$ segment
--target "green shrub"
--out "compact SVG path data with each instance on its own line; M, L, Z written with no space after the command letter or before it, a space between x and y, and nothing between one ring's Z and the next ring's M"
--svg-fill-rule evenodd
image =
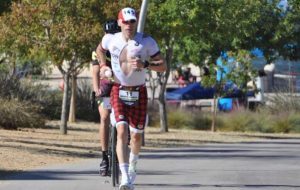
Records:
M18 97L15 95L18 94L19 90L21 87L20 79L15 76L11 75L7 74L9 73L2 72L4 73L0 73L0 97L8 99L14 98Z
M272 125L272 121L270 121L270 116L264 113L258 113L252 112L245 110L241 110L238 112L234 112L218 114L218 117L219 121L217 124L217 129L221 131L228 131L249 132L261 132L268 133L273 132Z
M297 114L298 113L295 113L291 114L289 118L291 125L292 125L290 133L291 132L300 133L300 120L299 113Z
M206 130L210 129L211 125L211 121L210 116L209 116L203 112L196 112L190 111L186 109L176 109L176 110L168 112L168 124L170 128L181 129L179 128L184 128L202 130Z
M261 108L254 112L246 110L239 110L238 112L220 113L220 111L217 115L216 122L216 129L220 131L254 132L271 133L277 132L278 133L300 133L300 121L299 112L291 111L286 113L278 112L271 114L269 108ZM212 121L210 112L204 112L199 110L192 110L179 108L172 106L168 106L168 124L169 128L173 128L180 129L184 128L202 130L209 130L211 127L211 123ZM150 114L152 118L155 118L155 126L159 126L159 115L158 108L151 108Z
M0 97L0 127L7 129L13 129L29 127L34 128L40 127L44 127L45 125L45 119L39 114L38 114L40 111L40 107L33 104L29 102L18 102L20 101L13 99L9 100L1 99Z
M9 75L4 73L0 73L0 98L9 100L14 99L23 102L30 102L33 104L41 106L39 110L40 114L45 116L50 119L56 119L60 118L61 107L62 97L62 92L58 91L49 90L49 86L40 84L28 79L21 79L13 75Z
M252 125L253 125L253 121L252 118L251 118L245 114L237 113L238 112L234 113L235 114L229 113L219 114L218 117L224 122L222 122L223 124L218 126L218 129L228 131L244 131L246 130L245 127L251 124Z
M191 117L186 117L188 116L179 110L174 110L176 111L169 112L168 115L168 126L171 128L179 129L180 128L189 128L187 127L191 126Z
M273 119L275 120L274 124L274 128L275 132L280 133L281 133L300 132L300 120L299 115L298 115L295 113L284 113L286 114L277 115L277 117Z
M92 86L90 82L86 80L78 80L77 100L76 111L76 118L80 120L84 120L88 121L99 122L100 117L99 114L97 104L95 104L95 107L93 111L91 104L92 104Z
M152 102L149 102L148 105L148 111L147 109L148 117L148 126L153 126L157 127L160 126L160 118L158 104L154 103L153 105Z
M198 130L210 130L211 128L211 124L212 120L211 119L211 115L207 114L204 112L200 112L192 114L192 119L190 128ZM217 122L218 124L218 119Z

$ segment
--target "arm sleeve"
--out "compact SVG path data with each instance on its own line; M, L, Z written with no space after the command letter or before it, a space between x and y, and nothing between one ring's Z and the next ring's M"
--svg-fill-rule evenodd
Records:
M114 34L105 34L102 39L101 44L101 50L105 52L107 51L109 47L108 46L111 39L113 35Z
M161 52L160 51L160 50L157 43L156 42L152 37L147 37L149 38L148 43L148 53L150 57L154 57Z

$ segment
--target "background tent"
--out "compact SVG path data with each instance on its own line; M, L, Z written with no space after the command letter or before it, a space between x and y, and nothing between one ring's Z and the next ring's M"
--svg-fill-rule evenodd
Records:
M203 99L209 99L213 98L214 90L213 88L205 88L200 85L200 83L193 83L183 88L179 88L170 92L167 92L166 97L167 100L186 100Z
M203 87L200 83L193 83L183 88L179 88L172 91L166 93L166 99L169 100L187 100L206 99L212 99L214 95L215 89L213 88L207 88ZM224 90L228 90L227 91L226 95L223 96L223 98L239 98L244 97L244 94L238 89L231 90L233 89L227 85L232 85L233 84L229 83L224 87ZM247 92L247 96L254 96L254 92Z

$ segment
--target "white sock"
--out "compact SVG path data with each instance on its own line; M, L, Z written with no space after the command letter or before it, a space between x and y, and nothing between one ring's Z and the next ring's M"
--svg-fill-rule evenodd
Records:
M123 164L119 164L119 168L120 168L122 176L122 183L128 183L129 181L129 177L128 172L129 164L127 163L121 163Z
M130 151L129 163L131 163L138 160L139 156L140 155L136 155L131 152Z

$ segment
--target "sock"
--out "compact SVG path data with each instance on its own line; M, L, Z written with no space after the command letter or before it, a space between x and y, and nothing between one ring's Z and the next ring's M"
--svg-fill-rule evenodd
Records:
M108 159L108 151L102 151L102 155L103 159Z
M129 163L131 163L137 161L139 157L139 155L136 155L131 152L130 151Z
M136 177L136 167L137 161L139 156L134 154L131 152L130 151L129 161L130 165L129 170L129 174L131 183L134 184Z
M129 177L128 172L129 164L127 163L121 163L123 164L119 164L119 168L120 168L122 176L122 183L128 183L129 181Z

